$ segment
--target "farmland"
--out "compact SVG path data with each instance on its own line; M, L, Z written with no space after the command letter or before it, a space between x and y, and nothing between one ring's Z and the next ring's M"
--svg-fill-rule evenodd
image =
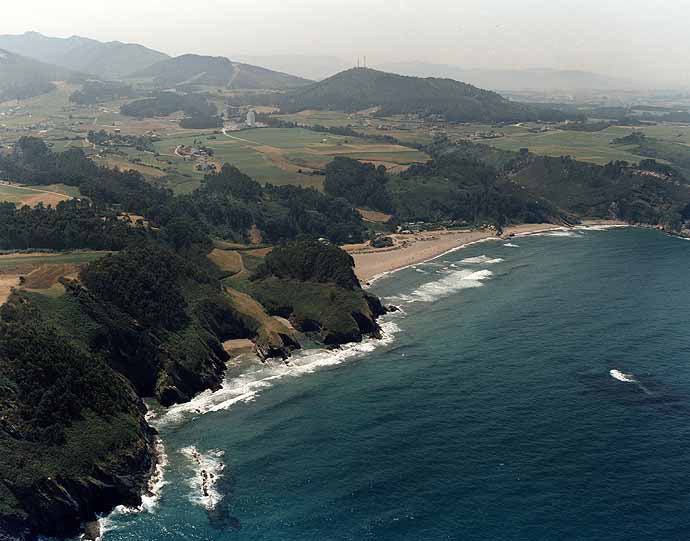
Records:
M192 186L201 180L202 175L194 171L193 165L174 155L174 149L179 145L193 146L195 140L202 139L205 146L213 150L213 162L232 164L261 183L269 182L276 185L295 184L320 188L324 179L319 173L334 157L343 155L396 169L404 169L413 163L426 161L429 156L419 151L398 145L373 143L365 139L318 133L307 129L297 128L262 128L224 134L194 134L164 138L155 144L156 150L169 161L173 160L173 167L179 172L189 175L188 185ZM185 191L184 183L177 191Z
M25 205L34 206L40 203L46 206L50 205L54 206L61 201L79 196L79 190L73 187L57 184L39 187L28 187L12 184L0 183L0 201L14 203L21 206Z
M76 87L62 84L53 93L22 102L8 102L0 104L0 144L11 144L23 136L41 136L56 152L72 147L82 148L101 165L139 171L152 182L169 187L176 193L188 193L199 186L206 171L199 170L198 161L177 155L175 151L180 145L192 147L202 144L214 153L208 163L218 167L224 163L230 163L262 183L269 182L276 185L296 184L321 188L324 179L319 173L334 156L344 155L401 170L413 163L427 161L428 155L411 148L372 141L368 139L319 133L308 129L265 128L223 133L219 130L192 130L179 128L180 113L162 118L134 119L120 114L121 100L90 106L81 106L69 102L69 95ZM126 146L98 148L85 140L90 130L113 132L139 136L155 133L156 137L153 152ZM347 121L347 116L341 113L318 113L318 123L335 126ZM0 196L21 203L22 195L6 189ZM222 97L212 101L222 110Z
M0 254L0 305L5 303L13 288L20 287L50 296L60 296L64 291L64 287L57 281L64 276L75 276L81 266L104 256L106 252L76 252L72 253L22 253Z
M425 121L412 115L377 117L374 110L351 113L311 110L285 115L276 114L274 118L299 125L295 128L273 127L234 131L181 129L179 125L180 113L161 118L135 119L120 114L121 100L90 106L81 106L69 102L69 95L76 88L62 83L50 94L22 102L0 103L0 145L13 142L25 135L41 136L56 152L74 146L84 149L101 165L139 171L151 182L171 189L176 193L189 193L199 186L208 170L218 169L224 163L230 163L261 183L302 185L321 189L323 185L322 169L336 156L346 156L386 167L393 172L403 171L412 164L427 161L430 156L412 147L431 143L436 136L445 136L454 141L469 140L512 151L528 148L532 153L552 156L569 155L579 160L602 164L615 160L634 162L651 157L690 173L690 125L664 123L633 126L613 126L601 131L576 131L554 124L525 123L496 125L475 123L455 124L439 121ZM90 130L139 136L154 134L152 146L145 150L131 145L95 146L85 139ZM36 204L41 198L36 194L23 193L20 189L0 186L0 199L22 204ZM644 149L636 145L613 144L614 140L628 135L634 131L644 132L649 140ZM330 128L348 127L362 136L345 136L308 129L315 126ZM180 147L208 149L210 155L202 158L177 153ZM217 95L210 100L223 111L225 95ZM56 204L60 196L44 194L45 204ZM79 195L57 189L46 189L71 196Z

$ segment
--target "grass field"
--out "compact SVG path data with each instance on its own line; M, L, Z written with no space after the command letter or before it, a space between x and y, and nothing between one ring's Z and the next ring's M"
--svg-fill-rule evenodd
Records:
M52 297L56 297L64 294L64 287L58 281L61 276L75 276L78 272L80 266L91 262L107 254L107 252L75 252L73 253L17 253L0 255L0 305L4 304L14 288L20 287L24 289ZM21 284L21 279L25 279L24 285Z
M44 186L33 186L29 187L13 185L0 184L0 201L14 203L21 206L25 205L34 206L41 203L54 206L61 201L67 200L80 195L78 188L73 187L62 184L56 184Z
M106 255L110 252L86 252L58 253L20 253L4 254L0 255L0 274L26 274L44 265L57 265L70 264L89 263Z
M383 163L394 168L401 168L416 162L424 162L429 158L426 154L409 148L396 145L373 143L364 139L318 133L307 129L273 128L263 128L212 136L208 133L167 137L155 144L156 150L181 174L187 176L187 181L183 180L174 189L179 192L186 191L200 181L203 174L194 170L194 164L174 155L174 149L179 145L192 146L195 140L201 139L204 145L214 150L213 160L219 164L230 163L261 183L269 182L276 185L295 184L320 188L324 177L314 173L324 168L334 157L342 155L377 163Z
M115 152L98 149L102 156L97 160L101 165L138 170L152 182L169 187L176 193L188 193L200 186L204 173L196 170L196 162L174 155L177 145L194 146L195 140L212 149L216 155L210 160L218 166L228 162L260 182L279 185L294 184L322 188L324 178L319 174L335 156L344 156L385 166L396 173L417 162L425 162L430 158L425 153L403 146L380 143L371 139L331 135L301 128L288 129L278 128L253 129L223 134L215 130L187 130L179 128L180 113L171 117L139 120L121 115L118 111L125 99L92 106L79 106L69 102L69 96L77 87L61 83L56 91L30 100L0 103L0 143L11 143L26 135L42 136L57 152L76 145L92 155L94 150L84 140L89 130L121 130L124 134L140 135L153 131L161 138L154 146L158 155L120 146ZM384 118L333 111L306 111L290 115L278 115L282 119L306 125L347 126L366 136L391 136L406 144L429 144L437 134L445 134L452 140L469 140L512 151L528 148L532 153L553 156L569 155L580 160L601 164L614 160L636 162L646 157L636 154L637 147L611 144L613 140L638 130L657 140L648 146L660 162L673 164L690 174L690 125L664 123L654 126L612 127L600 132L584 132L561 130L552 125L546 133L530 133L530 129L542 126L530 123L504 126L485 124L433 124L400 116ZM56 204L61 195L24 192L19 189L0 186L0 199L20 204ZM475 135L492 131L502 134L498 139L482 139ZM45 189L72 197L78 195L61 188ZM224 99L220 95L216 103L222 108Z

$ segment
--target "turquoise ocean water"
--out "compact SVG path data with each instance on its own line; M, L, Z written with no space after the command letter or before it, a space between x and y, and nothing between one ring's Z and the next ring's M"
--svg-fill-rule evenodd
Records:
M152 419L160 431L168 462L156 497L148 499L143 512L117 512L106 520L106 541L252 540L645 540L690 539L690 243L651 231L622 230L559 232L502 242L485 242L400 272L375 284L372 290L404 311L384 319L385 338L333 352L308 352L296 356L290 368L276 364L233 369L224 389Z

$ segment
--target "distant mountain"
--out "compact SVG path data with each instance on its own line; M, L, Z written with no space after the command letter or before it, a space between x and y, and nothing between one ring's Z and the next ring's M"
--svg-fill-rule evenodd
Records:
M235 60L250 64L263 66L269 69L281 72L293 74L310 80L319 81L345 70L353 66L352 62L347 62L340 58L334 56L304 55L297 55L282 54L278 55L257 56L253 55L232 55Z
M74 75L68 70L31 59L0 49L0 101L29 98L50 92L55 89L53 82L70 78Z
M306 86L310 81L294 76L247 64L233 62L224 57L217 57L188 54L181 56L161 61L145 69L132 74L132 79L150 79L154 85L160 88L185 87L194 85L220 87L232 89L251 89L282 90Z
M75 36L68 38L57 38L45 36L36 32L29 32L19 35L0 35L0 48L21 55L58 66L108 79L118 79L133 72L141 70L169 57L165 54L137 44L122 43L117 41L105 43L91 39Z
M461 80L473 85L497 91L556 91L619 90L638 88L644 85L629 80L619 79L585 71L546 69L511 70L489 69L466 69L458 66L417 62L401 62L399 63L387 63L376 67L382 70L409 76L422 77L440 77Z
M462 122L483 121L488 122L529 120L559 114L552 111L538 111L530 106L510 101L494 92L483 90L468 84L448 79L410 77L363 68L356 68L343 72L325 80L291 92L279 98L281 109L293 112L308 109L355 111L377 107L383 115L414 113L422 115L444 115L448 120Z

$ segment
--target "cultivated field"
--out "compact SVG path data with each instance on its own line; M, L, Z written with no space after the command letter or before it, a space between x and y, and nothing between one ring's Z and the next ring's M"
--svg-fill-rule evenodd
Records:
M325 134L299 128L262 128L222 134L196 133L192 135L168 137L156 143L156 150L181 173L188 175L189 184L198 183L202 175L194 170L193 164L174 155L174 149L179 145L192 146L195 140L201 139L204 145L214 151L213 161L219 163L230 163L261 183L269 182L276 185L295 184L320 188L324 178L318 174L335 156L345 156L387 166L395 170L401 170L416 162L425 162L429 157L424 153L402 146L372 142L365 139ZM182 187L177 191L186 191Z
M80 268L87 263L104 256L107 252L75 252L73 253L16 253L0 255L0 305L4 304L14 288L20 287L25 290L43 294L54 297L64 294L64 287L58 282L61 277L75 278Z
M55 207L59 202L79 196L79 190L73 187L66 186L62 184L57 184L37 187L20 186L20 185L0 183L0 202L9 202L22 206L26 205L35 206L41 203L46 206L50 205Z

